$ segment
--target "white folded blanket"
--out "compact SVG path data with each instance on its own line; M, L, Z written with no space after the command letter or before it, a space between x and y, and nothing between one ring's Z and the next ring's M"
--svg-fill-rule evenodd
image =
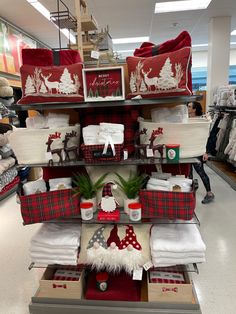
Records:
M31 248L34 244L43 246L49 248L51 247L63 249L64 248L72 248L70 249L76 248L80 246L80 242L81 226L77 224L63 224L49 223L51 224L44 223L33 237L32 236L31 243Z
M39 246L33 245L35 246L31 246L30 250L30 254L35 254L36 257L38 255L36 254L47 255L63 255L70 256L74 254L78 251L78 248L68 249L66 248L62 249L54 248L50 248Z
M199 257L204 258L205 256L205 252L177 252L179 253L174 252L170 252L156 251L152 251L151 254L152 254L152 258L166 258L177 259L181 258L181 259L185 258L194 257Z
M101 132L99 132L98 138L98 142L102 144L104 144L106 143L108 138L110 137L112 140L113 144L122 144L124 141L124 134L123 132L111 133L103 131Z
M90 125L88 126L83 128L82 130L83 140L85 145L95 145L99 143L98 140L98 136L100 128L100 126L98 125Z
M162 180L154 178L150 178L148 182L148 184L155 185L159 186L168 187L170 186L170 182L165 180Z
M195 224L180 224L172 224L154 225L151 230L151 235L150 239L151 251L181 252L205 252L206 247L201 237L199 230Z
M0 175L4 173L2 172L4 172L15 165L15 159L13 157L9 157L5 159L1 159L0 162Z
M67 177L65 178L61 178L49 179L49 183L50 191L52 191L64 189L71 189L72 187L72 181L71 177Z
M115 133L118 132L124 132L124 126L123 124L109 123L100 123L100 131L103 132Z
M42 193L47 191L46 184L44 180L42 179L41 179L34 181L26 182L23 186L24 195L30 195L38 193Z
M74 260L76 259L78 254L78 250L75 250L73 254L69 255L54 254L53 252L50 254L45 254L30 252L31 259L52 259L69 260Z
M65 265L77 265L77 258L75 259L62 260L60 259L36 259L32 258L31 261L37 264L42 265L56 264Z
M170 191L170 187L166 187L162 186L154 185L148 183L146 188L147 190L162 191Z
M193 263L202 263L206 261L205 258L206 257L191 257L187 258L180 259L162 258L152 258L152 262L155 267L165 267L179 265L185 265Z

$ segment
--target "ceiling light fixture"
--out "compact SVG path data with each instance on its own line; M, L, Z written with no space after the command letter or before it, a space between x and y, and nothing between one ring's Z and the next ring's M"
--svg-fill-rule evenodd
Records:
M209 5L212 0L187 0L183 1L178 1L164 2L156 3L154 13L162 13L173 12L182 11L197 10L206 9Z
M124 38L112 39L114 45L115 44L119 44L134 43L149 41L149 36L145 36L141 37L136 37Z
M42 5L40 1L36 0L25 0L31 5L41 14L49 21L51 21L50 16L50 11L43 5ZM74 35L67 29L60 29L60 32L65 36L74 44L76 43L76 39ZM53 22L53 24L56 28L60 28L55 24Z
M234 35L236 35L236 29L232 31L231 33L232 37Z

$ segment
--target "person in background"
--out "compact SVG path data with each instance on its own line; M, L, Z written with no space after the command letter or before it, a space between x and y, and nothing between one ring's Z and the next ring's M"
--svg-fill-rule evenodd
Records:
M213 201L214 199L214 195L211 190L210 181L210 180L204 169L204 163L208 160L208 156L207 149L206 147L206 153L202 156L199 157L200 163L195 163L194 162L193 167L200 177L206 190L206 194L203 200L202 201L203 204L207 204ZM193 118L200 117L203 115L202 108L201 104L198 102L192 102L188 104L188 112L189 118ZM191 172L190 176L192 176L192 169Z

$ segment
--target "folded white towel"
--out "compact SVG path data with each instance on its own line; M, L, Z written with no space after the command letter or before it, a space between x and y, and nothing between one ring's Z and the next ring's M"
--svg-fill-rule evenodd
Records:
M1 159L0 162L0 175L4 173L2 172L4 172L15 165L15 159L13 157L9 157L5 159Z
M60 259L39 259L31 258L31 261L39 265L44 265L46 266L50 264L54 264L67 265L77 265L77 258L75 259L62 260Z
M63 248L65 249L50 247L51 248L36 245L32 245L30 248L30 253L34 254L38 254L51 255L49 254L56 255L64 255L69 256L73 255L77 250L78 252L78 248L69 249L67 248Z
M176 259L172 258L174 259L166 258L167 259L161 258L152 258L152 262L155 267L165 267L179 265L185 265L193 263L202 263L206 261L205 258L206 257L198 257L200 258L194 257L190 258Z
M166 252L160 251L162 252L156 251L152 251L151 254L154 259L157 258L172 258L174 259L194 257L201 257L201 258L205 257L205 252L178 252L180 253L172 252Z
M150 240L151 250L153 251L186 252L192 251L197 252L205 252L206 247L201 237L199 230L195 224L180 224L172 224L154 225L151 230L151 235Z
M192 185L192 179L187 178L175 177L171 177L167 180L170 182L174 184L174 183L179 184L181 184L187 186L187 185L190 186Z
M61 127L65 127L69 126L69 118L70 118L68 114L61 114L53 113L49 113L47 117L47 126L50 128Z
M100 131L108 132L110 133L123 132L124 130L124 126L123 124L109 123L100 123Z
M98 135L100 128L100 126L98 125L90 125L88 126L83 128L82 130L83 140L85 145L95 145L99 143L98 140Z
M47 190L45 181L42 179L41 179L34 181L26 182L23 186L24 195L29 195L41 193L46 192Z
M78 250L76 250L73 252L74 253L69 255L57 254L53 253L49 254L35 253L31 251L30 254L31 258L36 259L54 259L67 260L71 260L76 259L78 254Z
M72 249L80 246L80 242L81 226L77 224L63 224L49 223L51 224L44 223L39 229L36 234L32 237L31 241L31 245L35 245L33 244L39 245L50 248L50 247L61 248L72 248Z
M155 185L159 186L168 187L170 186L170 182L165 180L162 180L154 178L151 177L148 182L148 184Z
M162 191L170 191L170 187L166 187L162 186L154 185L148 183L146 189L147 187L147 190Z
M113 133L105 132L99 132L98 138L98 142L102 144L104 144L106 143L108 138L110 137L112 140L114 145L115 144L122 144L124 141L124 133L122 132Z
M63 178L49 179L49 183L50 191L52 191L64 189L71 189L72 187L72 179L69 177L65 178Z

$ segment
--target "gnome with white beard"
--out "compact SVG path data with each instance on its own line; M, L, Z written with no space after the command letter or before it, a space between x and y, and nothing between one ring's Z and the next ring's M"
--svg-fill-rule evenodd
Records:
M116 200L112 193L112 188L116 190L117 186L114 182L109 182L104 185L102 195L101 202L100 200L99 206L102 211L109 213L114 211L119 208L119 204Z

